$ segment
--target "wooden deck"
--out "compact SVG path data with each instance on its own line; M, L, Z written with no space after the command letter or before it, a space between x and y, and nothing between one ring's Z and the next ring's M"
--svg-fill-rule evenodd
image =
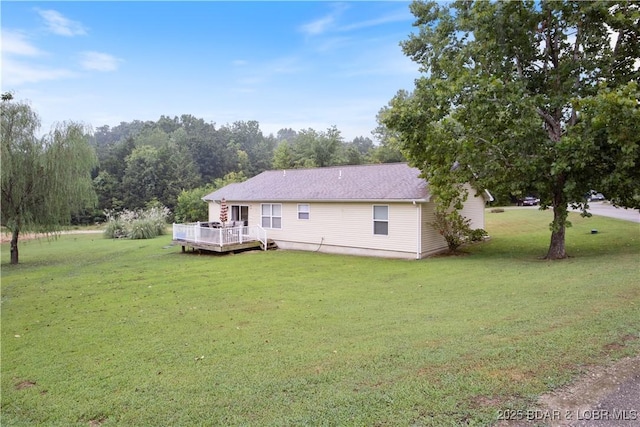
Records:
M217 244L201 242L190 242L178 239L174 239L171 244L182 246L182 252L186 252L189 249L195 251L206 251L222 253L253 249L262 249L262 242L255 240L241 243L221 245Z
M188 249L200 251L206 251L222 253L253 249L261 249L266 250L270 247L273 247L273 242L267 239L266 231L258 226L223 227L213 226L207 223L197 223L193 224L173 224L173 239L172 244L182 246L183 253Z

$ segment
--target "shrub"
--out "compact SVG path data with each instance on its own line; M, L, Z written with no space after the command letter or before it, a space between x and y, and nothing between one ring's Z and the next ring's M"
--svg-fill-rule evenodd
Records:
M484 229L480 228L476 229L470 230L469 235L469 239L474 242L478 241L482 241L488 234Z
M119 215L115 214L111 211L105 211L106 221L106 227L103 235L107 238L122 238L127 237L127 232L126 227L124 222Z
M147 222L147 227L151 229L154 236L160 235L164 235L166 231L167 219L169 217L170 213L169 209L163 206L156 206L148 209L142 212L140 216L140 220Z
M188 190L183 190L178 197L175 209L175 220L178 222L193 222L206 220L208 216L208 204L201 198L214 190L214 186L206 186Z
M147 219L135 219L131 224L128 236L131 239L149 239L157 236L156 231L155 224L151 221Z
M434 228L445 238L449 251L453 253L465 242L469 235L470 231L470 220L461 215L459 211L454 209L454 210L448 212L441 209L436 209L434 216L434 221L430 224Z
M169 209L163 206L155 206L144 210L132 211L126 210L118 214L111 212L105 212L107 219L107 225L104 234L106 238L120 238L124 237L132 239L149 239L166 233L166 222L170 213Z

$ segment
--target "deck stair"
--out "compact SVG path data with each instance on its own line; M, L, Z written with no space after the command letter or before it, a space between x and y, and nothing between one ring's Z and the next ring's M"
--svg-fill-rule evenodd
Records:
M271 239L267 239L267 245L266 250L271 250L278 249L277 243L273 240Z

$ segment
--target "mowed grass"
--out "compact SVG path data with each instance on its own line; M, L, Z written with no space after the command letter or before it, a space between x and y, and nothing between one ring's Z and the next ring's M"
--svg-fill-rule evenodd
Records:
M568 382L593 364L606 364L640 350L640 225L596 216L587 220L572 214L574 226L567 231L568 260L550 262L541 260L548 246L550 213L528 208L487 215L487 228L493 240L466 248L468 255L407 261L283 251L253 252L223 256L184 254L165 237L145 241L105 240L99 235L66 235L54 241L30 241L21 243L21 266L8 266L8 246L2 245L2 425L160 426L245 425L405 426L490 425L497 420L498 410L532 408L538 395Z

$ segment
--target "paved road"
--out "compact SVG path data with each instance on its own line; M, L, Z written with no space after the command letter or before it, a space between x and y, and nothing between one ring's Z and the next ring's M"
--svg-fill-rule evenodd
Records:
M606 202L591 202L590 205L589 212L595 215L605 216L615 218L631 221L635 222L640 223L640 211L636 209L631 209L617 208L613 206Z
M640 211L637 209L630 209L618 208L613 206L607 202L591 202L589 206L589 212L593 215L603 216L625 220L640 223ZM530 207L508 207L505 209L539 209L539 206L532 206ZM569 208L570 211L577 212L581 211Z

